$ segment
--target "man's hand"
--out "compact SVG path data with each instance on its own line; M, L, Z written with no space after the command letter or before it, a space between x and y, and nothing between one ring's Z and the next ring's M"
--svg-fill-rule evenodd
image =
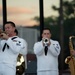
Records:
M10 37L5 33L1 33L0 36L1 34L1 38L6 40Z

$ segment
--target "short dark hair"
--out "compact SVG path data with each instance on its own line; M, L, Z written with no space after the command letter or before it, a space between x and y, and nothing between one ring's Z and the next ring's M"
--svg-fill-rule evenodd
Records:
M43 31L45 30L49 30L50 32L51 34L51 32L50 28L44 28ZM43 33L43 32L42 31L42 33Z
M16 27L15 23L11 21L8 21L4 24L11 24L12 27Z

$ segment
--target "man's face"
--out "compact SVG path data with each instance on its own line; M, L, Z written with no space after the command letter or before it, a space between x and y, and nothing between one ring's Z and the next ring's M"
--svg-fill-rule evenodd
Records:
M43 38L49 38L50 39L51 38L51 34L49 30L43 30L42 37Z
M5 32L8 34L10 34L14 32L15 28L14 26L13 28L11 24L5 24Z

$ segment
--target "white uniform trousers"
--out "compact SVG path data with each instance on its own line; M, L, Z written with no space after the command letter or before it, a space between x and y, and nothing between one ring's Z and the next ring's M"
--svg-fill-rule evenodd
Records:
M58 71L52 71L54 70L50 71L52 70L48 71L41 71L37 72L37 75L59 75Z
M11 68L9 64L9 66L6 64L0 64L0 75L16 75L16 69L15 71L12 67Z

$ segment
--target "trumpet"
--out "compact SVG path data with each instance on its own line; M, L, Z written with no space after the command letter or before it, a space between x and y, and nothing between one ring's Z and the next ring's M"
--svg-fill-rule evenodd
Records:
M48 38L44 38L42 39L44 44L46 45L44 46L47 46L49 42L49 39Z

